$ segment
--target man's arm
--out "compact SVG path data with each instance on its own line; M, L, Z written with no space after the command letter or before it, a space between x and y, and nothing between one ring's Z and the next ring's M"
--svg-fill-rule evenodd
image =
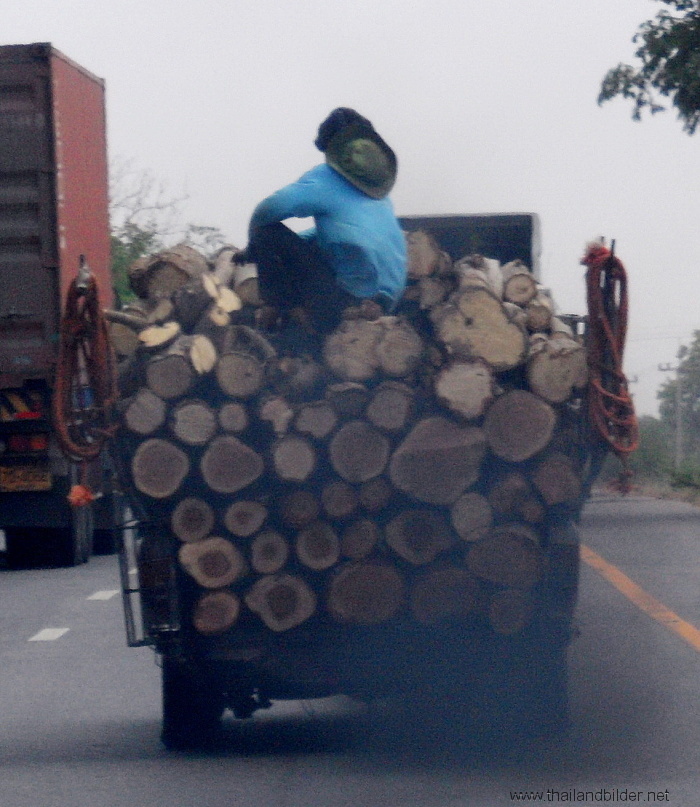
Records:
M295 217L303 218L313 216L320 212L319 197L317 190L317 184L307 173L299 180L277 191L259 203L253 212L249 227L249 239L253 237L254 232L261 227L282 221L288 218Z

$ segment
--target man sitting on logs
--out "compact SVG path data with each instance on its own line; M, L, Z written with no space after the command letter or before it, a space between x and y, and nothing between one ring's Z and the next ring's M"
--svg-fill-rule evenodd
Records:
M404 289L406 280L406 250L405 239L388 195L396 179L397 161L394 152L377 133L370 121L349 108L336 108L320 125L315 143L327 160L306 173L297 181L279 190L258 204L251 217L248 248L232 258L237 263L256 262L260 291L265 304L258 323L269 328L291 316L318 333L327 333L336 328L346 309L354 309L356 315L373 318L393 310ZM314 217L315 227L297 234L280 222L291 217Z

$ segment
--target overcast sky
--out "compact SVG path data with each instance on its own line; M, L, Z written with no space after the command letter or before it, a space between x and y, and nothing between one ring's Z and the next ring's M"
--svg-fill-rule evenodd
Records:
M629 105L619 99L599 108L595 102L603 74L619 61L632 61L636 28L662 6L652 0L289 0L27 0L4 3L0 21L1 44L48 42L106 81L110 159L129 160L163 180L173 195L188 194L183 214L188 222L219 227L235 245L244 246L248 216L258 200L296 178L321 158L312 143L319 122L336 106L353 106L370 119L398 154L401 172L392 196L398 214L538 212L543 226L543 277L563 313L585 313L584 272L579 263L586 242L599 235L614 239L630 278L631 318L625 365L640 414L657 413L656 390L666 375L658 370L659 363L674 363L678 349L700 325L700 242L698 238L699 140L685 135L672 110L638 124L631 120Z

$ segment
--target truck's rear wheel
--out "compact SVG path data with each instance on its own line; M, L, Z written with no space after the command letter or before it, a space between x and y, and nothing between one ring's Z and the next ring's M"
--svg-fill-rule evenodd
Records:
M48 528L38 531L43 533L44 553L43 557L51 564L65 567L77 566L88 562L93 554L94 515L92 503L79 507L72 507L70 511L70 524L64 527Z
M24 528L9 528L5 530L6 546L6 562L8 567L12 569L18 569L30 566L36 562L37 542L33 533L30 529Z
M72 524L67 527L58 527L12 528L6 530L6 560L9 568L29 568L45 566L76 566L88 562L93 552L93 520L92 509L90 505L76 509L72 516Z
M568 663L566 647L548 650L536 647L524 653L515 663L511 672L514 676L510 692L510 705L514 731L517 736L528 738L541 738L554 737L566 731L569 723Z
M223 710L223 696L196 679L186 670L179 659L165 655L162 661L162 742L168 750L191 750L212 745L217 740L220 730L220 721Z

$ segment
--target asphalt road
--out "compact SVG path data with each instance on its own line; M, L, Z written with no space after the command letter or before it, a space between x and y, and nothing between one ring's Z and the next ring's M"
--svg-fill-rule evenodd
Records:
M690 807L700 805L700 647L693 644L692 629L700 627L700 512L688 505L637 498L622 500L597 497L585 509L583 543L654 597L646 611L597 571L584 563L578 620L581 633L570 650L572 725L568 738L520 745L503 742L491 747L470 741L448 715L422 714L407 704L385 704L367 709L343 699L277 705L239 728L229 722L230 745L211 753L167 753L159 743L160 698L159 673L151 650L126 648L115 557L98 557L79 569L0 570L0 807L248 807L390 807L474 807L516 804L515 792L530 793L544 803L656 803ZM653 603L665 605L679 621L662 620ZM689 625L690 638L674 633L674 624Z

